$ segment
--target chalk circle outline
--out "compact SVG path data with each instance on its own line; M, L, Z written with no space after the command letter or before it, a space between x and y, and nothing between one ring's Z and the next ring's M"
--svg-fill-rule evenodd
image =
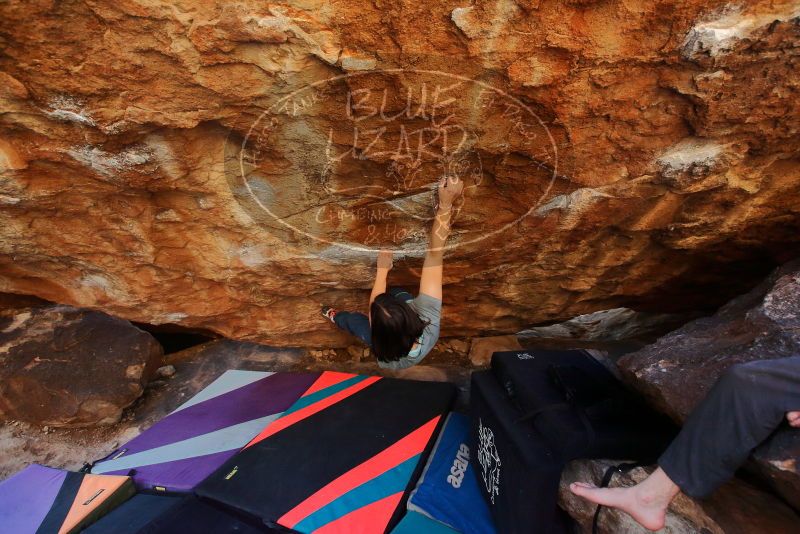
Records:
M540 197L523 215L499 228L471 240L448 244L439 249L446 252L462 246L474 244L501 233L516 225L521 221L531 215L549 193L558 175L558 147L550 131L538 115L519 99L503 91L484 82L456 74L433 70L395 68L397 69L381 69L343 74L309 83L281 98L261 113L251 126L243 140L239 157L240 175L250 196L265 213L294 232L316 241L332 246L359 252L376 253L381 250L391 250L394 254L411 255L424 253L429 247L390 249L386 247L375 248L340 242L309 233L292 225L271 211L258 197L252 189L246 175L244 156L248 140L252 135L254 130L264 118L273 115L276 107L299 94L318 86L357 76L388 74L418 74L437 75L472 83L501 95L517 104L536 120L546 133L553 149L553 172L549 183Z

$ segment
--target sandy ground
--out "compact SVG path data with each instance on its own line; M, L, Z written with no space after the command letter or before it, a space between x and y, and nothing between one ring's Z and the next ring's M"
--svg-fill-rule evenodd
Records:
M90 429L56 429L46 433L41 428L18 422L13 422L0 425L0 479L6 478L33 462L77 471L85 462L102 457L115 447L114 444L124 442L138 434L138 429L119 425L109 427Z

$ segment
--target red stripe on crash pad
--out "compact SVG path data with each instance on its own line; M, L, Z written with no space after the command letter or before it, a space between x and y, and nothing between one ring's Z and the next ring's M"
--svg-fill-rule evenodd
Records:
M403 496L403 492L398 492L349 513L337 519L314 531L314 534L368 534L383 533Z
M320 400L306 407L286 415L276 420L269 425L258 435L249 442L245 448L249 447L314 414L319 412L344 399L364 389L381 379L381 377L369 377L341 391Z
M437 416L431 420L371 458L335 479L306 499L281 517L278 522L282 525L291 528L316 511L343 495L366 482L377 477L412 457L421 453L425 448L437 426L440 416Z
M309 388L302 396L303 397L357 376L354 374L329 371L325 371Z

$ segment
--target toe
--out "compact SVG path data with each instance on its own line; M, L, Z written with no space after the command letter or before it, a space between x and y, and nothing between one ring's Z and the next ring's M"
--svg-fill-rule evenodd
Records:
M595 485L581 482L575 482L570 485L570 489L574 495L598 504L605 504L601 501L606 501L608 497L607 493L609 491L605 488L599 488Z

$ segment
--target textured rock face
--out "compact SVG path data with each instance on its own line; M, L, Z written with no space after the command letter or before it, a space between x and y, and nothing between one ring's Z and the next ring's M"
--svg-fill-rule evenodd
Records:
M433 206L432 186L441 174L460 175L468 186L447 257L444 335L498 334L622 305L666 313L719 304L762 276L773 262L796 250L800 217L798 7L794 1L756 1L738 9L723 1L417 2L189 2L142 0L63 2L13 0L0 7L0 291L32 294L58 302L97 308L133 320L209 329L234 338L295 345L344 344L346 340L316 315L320 302L363 308L377 247L398 250L394 283L414 283Z
M622 357L618 362L624 377L651 400L657 408L679 422L683 421L697 404L702 400L725 369L734 364L756 360L786 357L800 354L800 261L793 261L781 267L750 292L733 300L720 309L714 316L698 319L662 337L655 343L639 351Z
M490 365L492 354L495 352L518 350L523 348L516 335L508 335L506 336L496 336L481 338L474 338L472 341L469 354L470 361L473 365L484 367Z
M142 395L145 382L160 363L162 348L151 335L124 321L102 313L75 309L67 306L48 306L0 312L0 417L56 427L76 427L119 422L123 410Z
M700 533L729 534L791 533L796 531L798 516L778 499L740 480L735 480L723 486L708 499L700 501L679 494L668 509L665 528L659 532L667 534ZM603 460L578 460L569 464L562 474L559 503L578 522L580 532L590 533L595 509L594 505L573 495L569 489L569 484L578 481L600 484L605 470L615 463ZM627 514L606 508L600 514L599 522L600 532L634 534L650 532L633 521ZM610 487L630 486L642 481L648 474L643 468L637 468L625 474L614 476Z
M683 421L708 392L724 370L735 363L800 355L800 261L795 261L782 266L751 292L733 300L711 317L696 320L661 338L654 344L621 358L618 363L624 378L646 396L655 407L679 421ZM777 431L766 443L755 450L750 468L773 485L790 504L800 511L800 431L787 426Z
M520 338L551 338L610 341L629 340L654 340L660 335L685 323L690 318L685 314L676 315L664 314L651 314L639 312L626 308L617 308L578 316L561 323L534 327L518 332Z

